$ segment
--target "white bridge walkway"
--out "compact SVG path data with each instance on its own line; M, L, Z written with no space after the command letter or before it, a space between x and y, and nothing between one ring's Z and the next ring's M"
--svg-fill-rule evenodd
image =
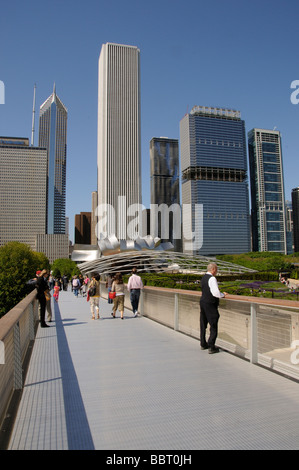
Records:
M24 389L9 446L9 450L55 450L80 449L131 450L258 449L299 449L299 385L295 382L240 359L224 351L213 355L201 350L199 342L143 317L133 318L131 311L125 310L125 320L111 318L111 306L101 298L101 319L92 321L86 297L75 298L71 292L61 292L58 304L52 304L53 318L52 327L38 330Z

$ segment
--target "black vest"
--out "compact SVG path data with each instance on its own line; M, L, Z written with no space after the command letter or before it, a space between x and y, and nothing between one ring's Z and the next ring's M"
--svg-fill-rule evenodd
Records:
M209 280L212 276L209 274L205 274L202 278L201 282L202 294L201 300L206 303L212 303L216 305L217 307L219 304L219 298L213 296L211 292L208 284Z

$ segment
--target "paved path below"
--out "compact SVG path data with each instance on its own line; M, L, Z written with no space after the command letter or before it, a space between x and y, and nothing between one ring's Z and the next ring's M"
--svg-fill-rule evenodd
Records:
M299 385L294 382L222 351L218 354L212 355L200 350L199 342L143 317L132 318L132 312L125 310L125 320L111 318L111 308L105 300L101 300L101 319L92 321L86 298L75 298L71 292L61 292L58 305L53 303L53 321L50 328L38 330L22 398L10 443L10 449L55 450L73 449L138 450L249 449L299 449Z

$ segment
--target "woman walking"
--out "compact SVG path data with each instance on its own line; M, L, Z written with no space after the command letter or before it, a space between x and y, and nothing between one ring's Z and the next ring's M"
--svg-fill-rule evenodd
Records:
M113 300L113 318L115 318L116 310L119 309L121 315L121 319L123 319L124 307L124 285L121 273L117 273L111 287L111 292L115 292L116 294L115 298Z
M93 321L95 318L95 309L97 314L97 319L101 318L100 317L99 314L99 310L100 290L100 285L99 281L100 279L100 275L98 274L94 274L93 276L92 274L92 279L88 287L89 291L90 299L89 297L90 303L90 307ZM91 293L92 288L95 288L95 292L92 296Z

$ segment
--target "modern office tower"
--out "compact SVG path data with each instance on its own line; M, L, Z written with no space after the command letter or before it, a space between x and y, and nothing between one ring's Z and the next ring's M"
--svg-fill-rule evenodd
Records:
M285 201L286 215L286 238L287 250L287 254L290 254L294 252L293 231L293 217L292 202L287 200Z
M47 150L43 148L33 147L29 146L29 138L20 138L0 137L0 244L1 246L11 241L17 241L28 244L35 251L35 242L37 234L45 234L46 228L46 196L47 174Z
M150 160L151 194L151 206L156 205L161 209L155 218L156 227L152 227L155 232L151 234L158 236L163 241L170 241L173 245L175 251L181 251L181 213L177 214L176 210L180 205L179 158L179 145L177 139L171 139L164 137L157 138L153 137L150 142ZM180 238L174 240L174 223L179 223L179 228ZM179 214L179 220L173 220Z
M80 214L76 214L75 217L75 243L77 244L81 244L90 245L91 243L91 212L81 212Z
M292 189L292 199L293 219L293 226L294 246L294 252L299 252L299 187Z
M66 190L66 156L67 134L67 110L59 98L56 94L55 84L53 92L50 96L40 107L39 124L39 146L48 149L48 169L47 192L47 234L66 234L65 224Z
M252 230L252 243L254 251L265 251L287 253L286 238L286 221L284 187L282 158L281 139L280 132L275 130L267 130L254 128L248 134L249 160L251 188Z
M209 255L241 253L250 251L249 197L247 175L247 159L245 133L245 124L238 111L228 109L196 106L180 121L180 146L182 178L183 251L201 255Z
M140 137L140 52L138 47L108 43L102 46L99 61L98 106L98 231L98 238L104 238L113 234L124 240L128 238L127 225L130 220L127 209L134 204L141 204L141 172ZM108 212L104 218L103 212L106 207Z

